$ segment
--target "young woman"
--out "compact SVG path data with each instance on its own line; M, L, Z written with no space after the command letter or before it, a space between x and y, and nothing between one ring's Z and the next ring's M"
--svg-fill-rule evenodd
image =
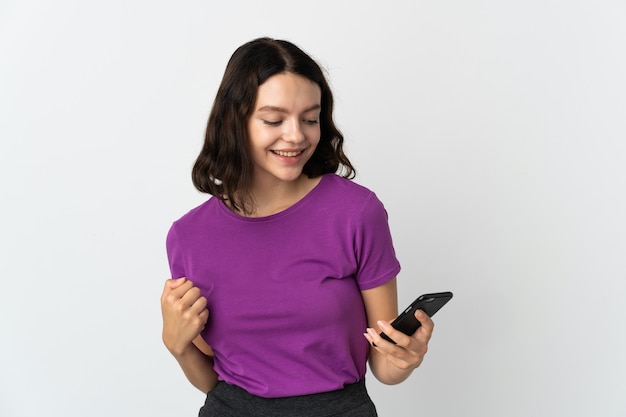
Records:
M376 416L376 411L364 385L367 360L375 377L387 385L404 381L423 360L434 324L421 310L415 315L423 324L411 338L388 325L397 315L396 276L400 270L389 231L386 210L373 192L351 181L356 172L342 149L343 138L333 121L333 97L323 73L314 60L291 42L260 37L239 47L230 59L209 118L204 145L193 168L192 178L197 189L213 196L173 223L166 240L172 279L166 281L161 299L164 342L192 384L208 395L199 416ZM397 346L379 337L381 330L397 342Z

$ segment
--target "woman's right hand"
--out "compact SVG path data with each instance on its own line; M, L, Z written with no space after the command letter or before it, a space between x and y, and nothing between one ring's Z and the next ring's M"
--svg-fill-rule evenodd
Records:
M162 336L164 344L174 356L182 356L188 348L192 347L192 342L202 331L208 319L207 300L201 294L200 290L190 281L183 277L176 279L170 279L166 281L161 298L161 306L163 321L163 329Z

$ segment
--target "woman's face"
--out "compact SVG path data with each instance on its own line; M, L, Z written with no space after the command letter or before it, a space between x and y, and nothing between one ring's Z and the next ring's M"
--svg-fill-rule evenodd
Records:
M254 110L248 122L248 132L254 168L254 181L268 182L294 181L301 176L303 167L313 154L320 139L320 126L319 119L321 107L321 90L317 84L304 77L287 72L272 76L259 86Z

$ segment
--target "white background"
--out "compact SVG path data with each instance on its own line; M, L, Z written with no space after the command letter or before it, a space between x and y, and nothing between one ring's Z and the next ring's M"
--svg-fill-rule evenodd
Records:
M381 416L625 416L626 350L626 51L626 4L622 1L322 1L169 1L0 0L0 259L3 276L0 293L0 416L7 417L38 416L194 416L204 397L189 384L160 341L159 295L168 273L163 239L172 221L206 198L191 187L190 168L200 147L208 111L228 58L238 45L262 35L291 40L313 55L327 69L337 100L336 120L346 136L347 151L359 172L357 181L376 191L388 210L397 253L404 268L399 278L401 308L422 292L452 290L456 297L435 316L437 325L427 359L406 383L388 388L371 378L367 382Z

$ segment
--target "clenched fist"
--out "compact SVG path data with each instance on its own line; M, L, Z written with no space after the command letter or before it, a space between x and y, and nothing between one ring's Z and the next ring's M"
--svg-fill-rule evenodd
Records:
M162 336L164 344L174 356L181 356L191 347L193 341L203 329L208 319L207 300L201 294L199 289L190 281L183 277L176 279L170 279L166 281L161 298L161 306L163 321L163 331Z

